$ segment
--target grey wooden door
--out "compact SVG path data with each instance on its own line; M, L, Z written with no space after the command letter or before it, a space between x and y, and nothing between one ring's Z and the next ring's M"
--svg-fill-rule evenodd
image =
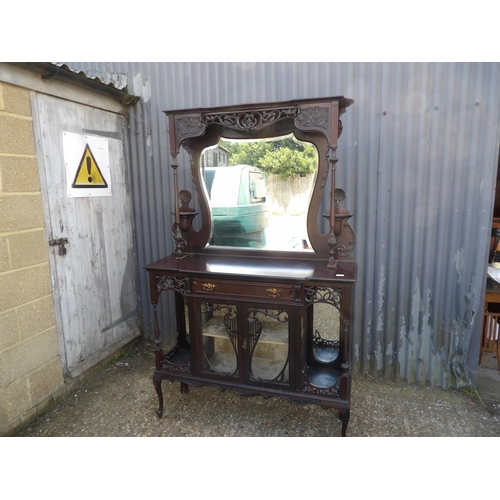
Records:
M68 244L49 246L49 256L52 278L54 305L59 335L59 343L64 372L69 377L78 375L137 336L137 300L135 290L135 266L133 245L132 206L124 155L123 139L126 123L122 115L42 94L32 96L34 121L47 239L67 238ZM97 189L84 196L70 196L68 186L69 169L65 152L65 134L104 139L109 157L109 170L104 171L112 190L101 196Z

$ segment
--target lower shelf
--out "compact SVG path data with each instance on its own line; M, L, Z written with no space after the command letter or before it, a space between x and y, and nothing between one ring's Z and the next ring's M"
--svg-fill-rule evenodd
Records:
M190 361L191 355L190 350L184 349L179 349L173 353L168 359L166 359L167 363L176 366L190 366Z
M230 353L224 352L216 352L209 357L205 357L205 363L204 370L214 372L221 375L231 376L237 374L237 361L235 355Z
M337 384L339 379L341 375L341 371L328 367L312 367L308 366L306 372L307 382L312 386L321 389L329 389L333 387Z
M330 367L320 367L308 366L305 372L307 383L314 388L327 390L337 386L339 379L341 375L341 371ZM237 366L234 358L225 353L217 353L210 358L210 370L221 375L229 376L233 376L237 374ZM265 360L261 360L257 358L253 358L252 363L252 373L255 377L255 379L269 382L275 380L281 372L282 368L277 370L275 365ZM189 350L185 349L178 349L165 360L165 369L169 365L184 368L182 371L189 371L191 354ZM282 376L282 382L288 381L288 368Z
M256 356L252 356L251 361L251 380L256 381L287 383L289 379L288 368L288 359L285 352L285 356L280 359L269 360L269 359ZM205 363L203 370L207 372L211 372L226 376L238 376L238 367L235 355L225 352L215 352L212 356L205 358Z

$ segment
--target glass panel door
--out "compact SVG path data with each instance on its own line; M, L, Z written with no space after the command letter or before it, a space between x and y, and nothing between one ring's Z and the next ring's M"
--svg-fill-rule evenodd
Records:
M209 372L224 376L238 376L237 310L235 305L221 304L216 304L201 302L198 313L201 314L202 364L202 371Z
M287 311L252 308L247 313L248 340L244 338L243 347L248 351L251 381L289 383L289 319Z

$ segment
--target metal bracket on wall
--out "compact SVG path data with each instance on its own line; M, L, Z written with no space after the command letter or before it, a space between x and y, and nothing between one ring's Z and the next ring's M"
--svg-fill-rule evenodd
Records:
M82 129L82 132L85 134L95 135L115 139L122 140L123 136L122 132L117 132L103 131L86 129Z

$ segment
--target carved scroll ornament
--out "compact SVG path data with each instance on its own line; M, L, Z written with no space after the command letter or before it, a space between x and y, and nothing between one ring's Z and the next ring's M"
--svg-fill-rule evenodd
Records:
M304 287L305 303L328 303L337 307L339 307L341 303L341 295L340 291L332 288L326 287L311 287L308 286Z
M214 124L218 124L224 127L242 131L260 130L276 122L290 117L295 118L299 111L295 108L283 108L285 109L256 110L236 112L207 114L203 115L202 120L205 125Z
M186 283L184 278L180 278L171 276L159 275L161 276L156 276L156 283L158 294L165 290L174 290L183 293L186 291Z

